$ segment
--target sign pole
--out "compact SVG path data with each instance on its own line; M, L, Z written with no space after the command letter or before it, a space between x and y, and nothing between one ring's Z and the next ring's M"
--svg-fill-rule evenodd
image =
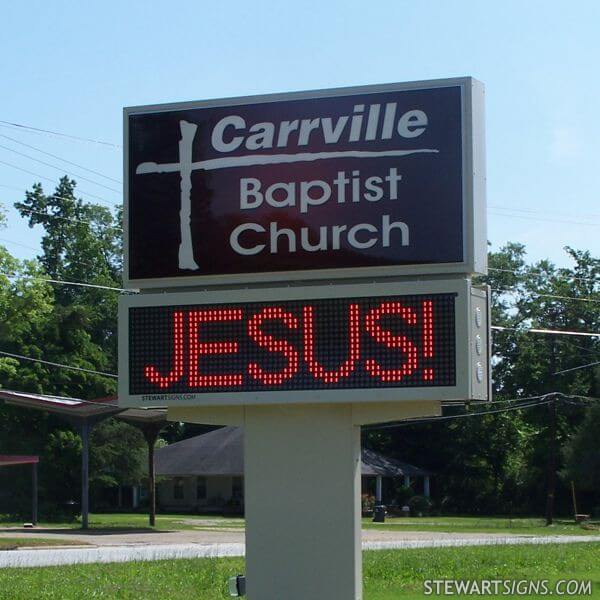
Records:
M168 407L168 421L243 426L245 445L246 591L249 600L303 600L319 598L330 600L362 600L361 520L360 489L361 478L360 426L419 417L442 415L440 402L407 401L401 403L327 404L209 407Z
M305 406L248 407L245 412L245 449L246 571L248 600L305 600L309 598L327 598L331 600L361 600L362 594L361 522L360 489L360 427L352 423L352 406L346 405Z

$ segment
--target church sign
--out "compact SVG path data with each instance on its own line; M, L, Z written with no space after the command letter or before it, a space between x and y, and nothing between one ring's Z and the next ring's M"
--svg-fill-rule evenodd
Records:
M482 104L482 85L470 78L455 79L139 107L125 109L125 280L130 287L162 287L370 277L485 272L486 252Z

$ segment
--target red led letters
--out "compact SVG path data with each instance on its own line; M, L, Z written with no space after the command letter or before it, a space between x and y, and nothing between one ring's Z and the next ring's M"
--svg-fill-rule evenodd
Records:
M204 309L176 310L172 313L172 351L170 371L163 376L155 364L146 364L143 368L144 378L159 389L166 389L185 380L187 389L220 388L240 388L247 381L254 381L268 387L280 386L300 373L309 374L314 384L335 385L351 377L357 370L381 384L399 382L410 377L416 377L423 382L434 382L434 301L425 298L409 307L396 299L362 307L360 301L350 302L345 309L346 313L336 327L345 328L343 348L331 347L337 340L323 334L333 313L320 310L318 301L298 305L288 310L284 305L266 306L248 310L243 307L212 307ZM336 322L341 317L334 313ZM269 330L279 332L275 336ZM244 353L239 349L243 343Z
M229 354L237 353L239 344L231 341L207 342L202 343L198 341L200 323L242 320L242 309L236 309L222 309L194 310L189 313L189 366L188 379L190 388L205 387L225 387L242 385L243 374L225 374L203 375L199 373L199 356L204 355Z
M379 322L384 315L397 315L411 325L416 325L417 319L415 312L411 308L403 306L400 302L385 302L375 309L371 310L366 316L365 321L367 331L380 343L389 348L399 348L406 356L406 360L399 369L384 369L373 359L368 359L365 365L366 369L372 376L387 382L393 382L401 380L405 376L410 375L418 368L417 348L406 336L395 336L388 330L382 328Z
M255 341L259 347L265 348L271 352L282 353L288 361L287 366L281 371L277 373L266 373L259 364L255 362L249 363L248 368L249 374L255 379L267 385L277 385L294 376L299 367L299 354L287 340L276 340L273 336L262 332L261 326L265 320L273 319L282 320L289 329L298 329L298 319L292 314L279 307L267 307L252 317L248 323L248 336Z
M433 302L430 300L424 300L422 303L423 316L422 317L423 339L423 356L425 359L433 357ZM426 381L432 381L434 377L434 373L432 368L425 368L423 372L423 379Z
M174 327L173 331L174 345L173 368L167 376L162 376L158 371L154 365L147 365L144 370L145 377L161 388L166 388L178 381L184 376L184 357L183 324L184 314L177 311L173 314Z
M304 321L304 357L310 372L314 377L327 383L336 383L343 377L347 377L355 368L360 356L360 327L359 306L352 303L349 307L349 347L348 358L336 371L327 371L315 358L315 354L314 347L315 343L313 306L309 305L305 306L303 311Z

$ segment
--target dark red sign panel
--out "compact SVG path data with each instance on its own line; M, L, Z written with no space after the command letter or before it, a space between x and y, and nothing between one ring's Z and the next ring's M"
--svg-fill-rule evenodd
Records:
M456 381L455 334L455 294L450 294L415 295L264 302L233 304L144 307L129 308L129 394L136 395L183 393L409 387L454 386Z
M463 181L464 86L459 84L419 89L400 89L360 93L331 92L330 96L240 102L232 104L200 103L196 106L127 109L127 272L131 281L290 272L371 267L456 264L465 262L465 185Z

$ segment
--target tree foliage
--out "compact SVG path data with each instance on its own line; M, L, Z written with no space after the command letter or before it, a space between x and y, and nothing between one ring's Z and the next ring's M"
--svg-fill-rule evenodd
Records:
M558 373L598 360L600 355L600 338L560 336L528 333L529 328L592 332L600 332L600 260L591 256L589 252L565 249L574 266L560 269L547 260L527 265L525 247L514 242L489 255L490 274L477 282L492 287L492 323L509 329L493 333L493 397L497 401L538 396L551 392L600 398L600 369L580 369ZM434 472L433 491L443 509L467 513L494 512L543 514L546 494L549 421L547 406L521 410L369 432L364 438L367 445ZM582 406L558 402L557 440L561 446L569 445L583 418ZM559 509L568 510L570 496L566 483L562 481L558 491ZM600 503L600 485L592 485L585 500L591 505ZM484 406L470 408L448 408L446 414L466 414L470 411L486 411ZM594 465L592 449L587 465Z
M121 213L77 198L75 182L65 176L51 194L36 183L16 207L31 227L42 227L42 251L37 261L18 261L0 246L0 351L106 372L117 372L117 291L104 289L121 287L122 252ZM506 400L556 392L594 398L600 397L600 368L574 368L600 359L599 337L568 337L528 333L529 328L599 332L600 328L600 260L585 251L565 248L571 266L560 268L545 259L529 265L524 246L514 242L489 255L490 273L477 282L492 287L492 322L507 329L493 333L493 399ZM367 432L364 441L368 446L434 472L431 490L440 508L465 512L544 512L549 432L548 408L543 407ZM80 441L69 425L55 416L0 405L0 453L41 454L40 477L44 500L61 504L78 495ZM558 404L557 436L561 447L559 506L569 506L568 479L574 479L585 493L582 502L600 505L600 483L598 479L598 452L594 444L598 428L598 410L590 409L587 414L576 401ZM0 384L3 388L91 399L115 394L115 379L0 355ZM143 436L125 424L110 420L97 425L92 436L91 483L94 488L138 483L142 477L145 458ZM172 442L206 431L207 427L172 423L162 433ZM486 407L448 408L446 413L465 415L472 411L486 411ZM87 286L50 284L47 279L91 284ZM0 491L14 474L0 473ZM19 503L18 495L11 494L12 503ZM28 490L25 480L16 489Z
M600 446L598 442L598 436L600 432L600 404L589 406L583 420L565 447L565 467L562 475L566 480L573 481L582 490L592 492L600 490Z
M96 371L117 373L117 291L104 288L121 288L122 248L120 211L112 211L107 207L86 203L76 196L76 183L64 176L54 191L48 195L38 183L15 206L31 227L42 227L41 254L35 261L18 261L0 246L0 350L7 352ZM0 453L41 454L40 483L42 500L59 505L69 500L79 500L81 442L68 423L58 417L31 410L0 405ZM8 357L0 356L0 384L2 388L86 399L93 399L116 394L116 379ZM92 490L108 486L138 484L143 474L145 444L139 432L127 425L109 420L96 425L92 438L90 482ZM50 284L47 280L90 283L86 286ZM10 508L23 502L18 496L12 495L6 501ZM0 486L19 470L0 473ZM28 490L28 484L23 482L17 489ZM17 473L17 478L27 478L27 473Z

